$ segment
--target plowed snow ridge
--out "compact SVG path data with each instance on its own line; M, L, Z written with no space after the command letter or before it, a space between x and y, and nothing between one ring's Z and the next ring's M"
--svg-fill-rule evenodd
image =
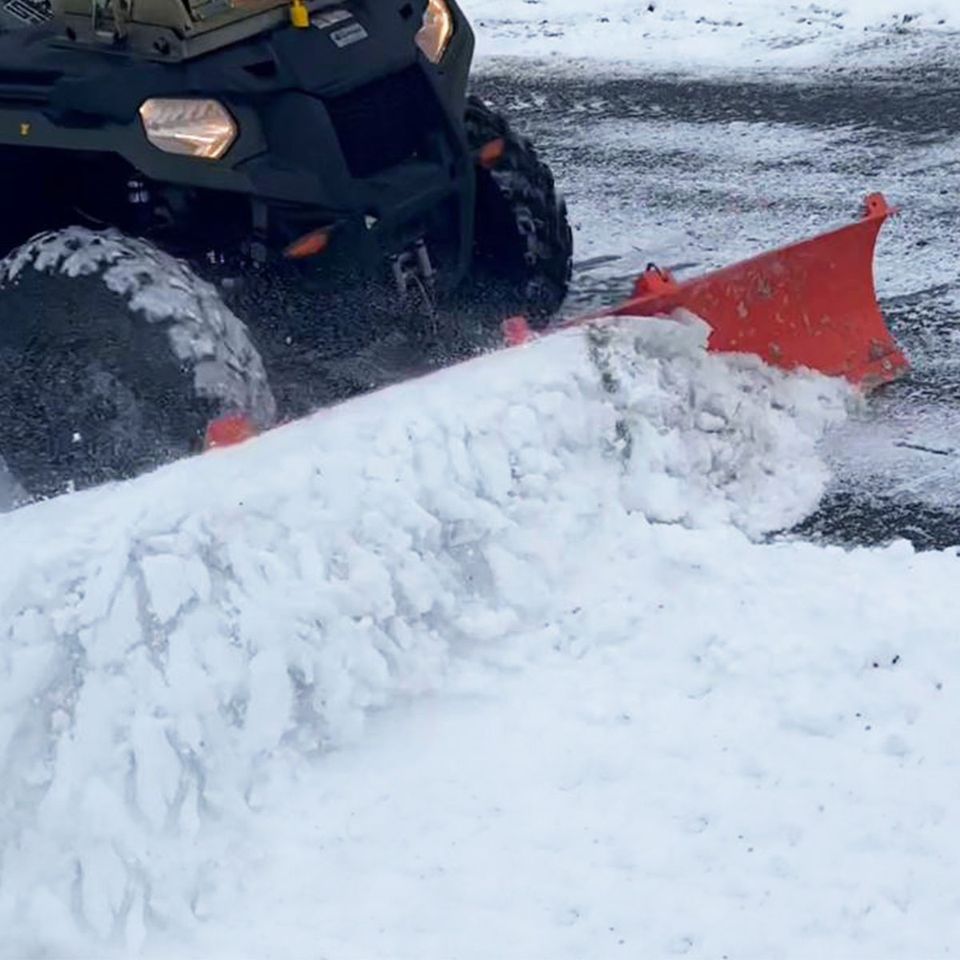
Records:
M587 574L579 565L614 530L631 529L639 538L652 521L708 530L732 524L751 536L790 523L815 505L826 478L814 446L825 425L844 416L845 391L822 378L783 376L750 360L708 356L701 323L651 322L557 336L344 405L239 448L171 466L136 482L43 503L0 518L6 553L0 561L0 953L73 953L81 939L138 949L157 929L187 930L211 909L237 870L224 868L232 842L249 828L260 785L276 770L357 738L370 709L441 687L449 663L550 618L565 605L568 586Z

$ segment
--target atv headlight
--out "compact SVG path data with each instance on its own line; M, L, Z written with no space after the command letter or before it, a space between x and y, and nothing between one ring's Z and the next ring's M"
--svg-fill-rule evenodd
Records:
M421 27L416 36L416 43L427 58L435 64L440 62L454 33L454 21L451 11L444 0L428 0Z
M229 113L218 101L206 99L181 99L151 98L144 102L139 111L146 136L150 143L164 152L207 159L221 159L235 140L238 134L237 125Z

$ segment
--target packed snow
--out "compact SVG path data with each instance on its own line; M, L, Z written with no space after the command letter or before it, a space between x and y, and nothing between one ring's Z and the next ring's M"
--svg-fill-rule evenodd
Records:
M850 551L795 541L779 533L812 512L831 478L823 450L855 429L861 402L838 383L705 353L706 328L684 317L574 330L353 401L235 448L164 468L136 481L49 501L0 517L0 909L0 957L550 957L615 956L912 958L950 953L960 935L960 823L952 799L960 760L953 693L959 683L957 552L917 554L906 544ZM636 5L477 0L475 15L482 53L618 59L675 67L823 63L840 54L960 28L956 8L934 1L797 4L739 0L664 0Z
M763 540L813 509L827 480L816 442L857 401L838 383L705 353L705 326L685 318L574 330L348 403L234 449L173 465L138 481L36 505L0 518L9 550L0 562L1 952L4 956L119 954L402 956L607 955L630 943L661 953L804 956L815 947L866 956L879 945L926 948L951 942L958 827L948 800L949 771L960 759L950 731L957 558L898 547L869 553Z
M475 0L467 6L478 27L479 51L486 56L538 57L547 60L551 69L575 69L578 61L599 59L670 70L740 70L756 67L800 68L831 65L899 62L916 55L929 56L931 46L941 43L949 53L952 33L960 29L960 7L952 0L826 0L817 3L782 0L605 0L587 4L574 0Z

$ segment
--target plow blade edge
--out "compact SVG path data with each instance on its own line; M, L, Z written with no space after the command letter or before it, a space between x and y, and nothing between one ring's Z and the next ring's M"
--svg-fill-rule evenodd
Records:
M710 350L756 354L771 365L787 369L807 368L832 376L841 376L867 390L896 379L907 371L909 364L885 325L876 297L873 270L874 253L879 232L885 221L895 212L880 193L867 197L865 214L858 222L688 281L678 282L667 273L651 266L637 281L633 297L606 315L625 316L663 316L684 308L705 320L713 328L709 343Z

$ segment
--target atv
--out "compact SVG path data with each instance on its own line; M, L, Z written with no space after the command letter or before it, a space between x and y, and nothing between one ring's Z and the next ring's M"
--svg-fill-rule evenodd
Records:
M383 381L377 363L408 372L433 353L441 361L481 348L485 333L518 312L538 327L549 323L564 299L571 272L572 238L564 203L533 147L466 87L475 38L455 0L52 0L5 0L0 8L0 176L4 185L0 231L0 477L8 505L137 473L200 448L226 422L262 429ZM403 345L399 359L363 351L399 335Z

